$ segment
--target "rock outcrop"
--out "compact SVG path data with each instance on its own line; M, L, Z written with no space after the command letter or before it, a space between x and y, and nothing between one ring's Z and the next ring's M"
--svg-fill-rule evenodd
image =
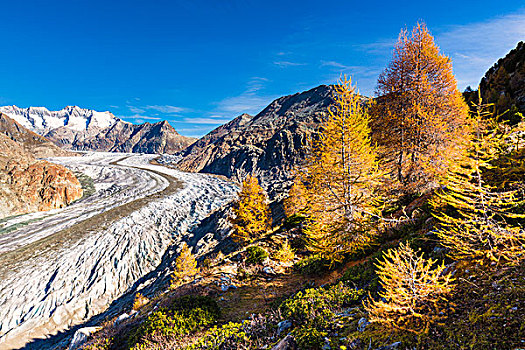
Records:
M119 121L110 127L102 130L93 135L86 135L83 137L72 138L70 130L65 127L55 129L46 134L46 137L58 144L60 144L66 148L78 150L93 150L115 152L148 153L153 154L160 153L173 154L182 150L193 143L194 139L180 135L167 121L163 121L155 123L146 123L137 125Z
M64 167L44 160L38 160L29 152L34 152L40 156L61 155L65 152L41 137L24 128L19 124L0 114L0 218L8 216L36 211L43 211L62 207L81 197L83 193L81 185L73 173Z
M525 116L525 43L522 41L517 44L516 48L510 51L505 57L500 59L489 69L481 80L480 87L484 103L491 103L495 105L494 115L500 115L500 118L509 121L512 125L520 121L519 113ZM466 92L468 100L477 101L477 93Z
M66 156L74 156L75 153L64 150L54 144L44 137L37 134L27 129L11 118L1 113L0 114L0 133L19 144L25 151L37 158L57 157Z
M290 185L290 181L294 166L304 158L306 154L305 145L309 136L317 129L328 108L333 102L333 87L323 85L308 91L280 98L274 101L262 111L254 117L244 114L204 136L179 154L180 158L177 165L181 170L217 174L232 178L253 172L270 191L270 196L274 198Z
M88 150L118 152L153 153L175 153L184 149L193 142L193 138L182 136L165 120L154 124L148 123L137 125L126 122L116 117L111 112L99 112L74 106L69 106L59 111L50 111L43 107L20 108L16 106L5 106L0 108L0 112L6 114L28 129L45 137L57 145L65 149L76 150Z

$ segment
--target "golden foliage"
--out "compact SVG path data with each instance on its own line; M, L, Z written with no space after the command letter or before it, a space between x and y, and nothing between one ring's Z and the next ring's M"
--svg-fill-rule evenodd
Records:
M141 308L141 307L149 302L149 299L141 294L142 293L137 293L135 296L134 302L132 308L135 311Z
M218 264L222 262L225 258L225 256L222 251L219 251L215 257L214 260L215 263Z
M284 241L279 249L275 254L274 258L282 262L288 262L292 261L295 257L295 250L291 248L291 247L288 241Z
M243 181L241 190L239 194L239 199L233 204L233 211L235 216L232 220L235 230L232 236L235 241L242 244L249 243L259 238L271 228L271 219L270 210L266 193L261 187L256 177L250 175Z
M373 231L370 224L373 218L377 217L378 195L375 190L383 174L378 169L378 162L376 158L376 148L371 143L370 137L369 116L363 101L352 85L350 80L344 77L336 88L335 108L329 110L328 118L322 125L322 130L317 141L315 141L304 167L296 178L296 182L292 190L291 202L288 206L305 213L307 218L304 230L307 237L309 249L332 261L342 260L343 255L363 248L371 242Z
M286 216L291 216L294 214L298 214L303 213L307 206L307 200L305 194L306 190L302 181L300 181L300 174L299 177L296 173L295 180L292 186L289 191L288 196L283 202L284 211Z
M445 268L444 264L434 267L437 261L430 259L425 259L422 254L418 255L408 244L401 243L398 248L388 250L384 255L384 261L380 261L377 265L377 274L383 289L379 294L379 300L374 300L370 297L364 304L365 309L369 313L371 322L378 322L394 328L420 333L426 330L429 324L439 319L439 310L441 303L446 302L446 296L452 289L454 280L450 274L444 273Z
M453 158L461 149L462 142L468 132L468 108L457 88L457 83L453 73L451 60L446 56L441 54L432 37L424 24L418 23L410 34L405 30L401 31L394 53L392 61L378 79L378 102L373 111L374 117L374 134L378 142L382 147L381 151L401 185L407 190L417 190L435 180L437 176L445 173L448 165L448 159Z
M188 277L192 277L199 273L199 269L197 266L197 262L194 256L191 252L191 250L184 241L181 246L181 251L175 262L175 268L172 274L171 288L174 288L183 283Z
M437 191L435 197L431 202L434 209L434 216L438 219L440 226L438 234L444 245L452 250L451 256L457 259L470 259L480 261L488 260L512 265L517 263L525 257L525 232L522 227L518 225L519 220L525 219L525 215L516 213L517 207L523 207L525 203L517 190L513 190L512 185L507 182L505 186L508 190L503 189L499 190L487 182L486 173L493 168L492 162L498 157L502 155L501 150L504 141L503 135L499 133L495 120L485 118L491 114L487 110L488 105L483 105L480 98L479 104L475 106L477 114L473 116L474 131L465 155L461 160L456 163L451 164L447 175L443 181L446 186L443 190Z

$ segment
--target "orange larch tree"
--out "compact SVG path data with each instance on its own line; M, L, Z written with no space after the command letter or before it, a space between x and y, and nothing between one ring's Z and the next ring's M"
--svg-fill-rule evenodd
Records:
M184 241L181 245L181 249L180 254L175 261L175 268L172 274L171 287L172 289L183 283L187 278L192 277L199 273L199 269L197 266L197 262L194 256L191 251L191 249Z
M418 333L426 330L431 323L439 319L440 308L446 306L446 298L452 289L454 280L451 274L446 272L445 264L436 265L437 260L425 259L422 254L418 254L408 244L402 243L398 248L389 250L383 254L384 260L377 263L377 274L383 288L379 293L379 297L376 301L370 297L364 303L365 308L369 315L371 322L377 322L399 330L406 330Z
M468 108L457 88L457 83L453 74L451 60L440 52L425 24L418 23L410 33L403 29L395 46L392 62L379 77L377 90L378 102L374 110L374 133L384 158L389 161L391 169L397 179L405 188L414 190L433 182L437 176L444 173L448 165L448 161L460 150L462 142L468 133Z
M307 217L304 229L310 250L333 262L342 260L345 255L366 247L371 243L374 233L372 222L379 217L379 197L377 189L383 178L376 155L376 148L372 143L370 137L368 106L349 79L343 78L335 90L335 103L323 125L318 140L313 142L312 148L304 166L297 177L290 198L293 205L287 204Z
M256 176L248 175L243 182L238 200L234 203L233 208L234 217L232 221L235 230L232 235L235 242L242 244L249 243L259 238L269 230L271 229L271 212L268 203L268 199L266 193L259 183Z

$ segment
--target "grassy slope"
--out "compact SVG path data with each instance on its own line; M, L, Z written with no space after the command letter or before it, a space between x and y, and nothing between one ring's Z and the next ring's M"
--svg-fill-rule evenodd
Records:
M398 343L400 349L516 349L525 347L525 264L513 268L494 266L481 266L462 262L453 264L439 244L437 237L432 233L434 221L431 217L427 203L428 195L398 205L391 210L397 217L404 210L411 218L385 232L374 247L348 258L343 264L330 269L311 258L301 246L300 225L285 225L256 244L270 251L270 258L284 238L290 239L297 248L296 268L271 260L264 264L275 269L275 276L264 273L262 264L249 266L245 264L246 253L237 249L223 259L205 261L212 265L204 270L200 279L155 298L130 319L115 327L111 322L89 342L89 349L129 349L129 337L153 310L169 304L182 295L192 294L207 295L216 300L221 310L221 316L213 322L218 327L209 331L210 324L195 329L182 336L161 336L153 329L143 339L142 349L183 348L195 343L195 349L241 349L271 346L291 332L302 349L314 349L329 345L333 349L374 349ZM384 250L397 246L402 241L409 241L412 247L420 249L428 257L444 261L454 270L457 285L444 312L442 321L432 325L426 334L418 335L407 332L398 332L373 324L358 330L360 321L367 316L362 307L362 301L368 293L375 295L380 287L374 272L374 264ZM224 292L219 287L220 280L225 277L232 278L228 283L238 287ZM292 327L279 334L277 324L285 320L292 320ZM336 292L334 299L327 304L323 297ZM344 286L338 289L333 287L340 280ZM297 316L298 309L306 312L306 316ZM202 345L205 341L211 342L207 346Z

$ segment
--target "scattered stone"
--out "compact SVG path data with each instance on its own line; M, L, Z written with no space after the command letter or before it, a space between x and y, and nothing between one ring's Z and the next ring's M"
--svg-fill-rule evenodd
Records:
M433 252L437 254L441 254L445 252L447 248L439 246L435 246L433 250Z
M221 290L224 292L228 291L230 289L237 289L237 286L233 284L229 285L223 285L221 286Z
M402 342L398 341L398 342L393 343L389 345L378 348L375 350L392 350L397 349L401 346Z
M69 350L72 350L79 349L82 344L94 333L102 328L103 327L85 327L77 330L74 335L69 345Z
M128 313L124 313L122 314L115 320L114 325L117 325L123 321L129 318L132 315L126 314Z
M267 274L270 275L274 275L275 273L275 272L271 267L267 266L265 266L262 271Z
M279 335L284 331L288 329L292 326L292 322L290 320L286 320L278 323L278 329L277 334Z
M354 339L349 345L349 349L354 350L361 349L363 348L363 344L361 340L358 338L356 339Z
M324 343L322 347L322 350L331 350L330 341L330 339L326 337L324 339Z
M276 345L270 350L297 350L297 345L295 340L293 336L289 334L284 338Z
M358 321L358 325L357 330L360 332L364 332L365 329L367 325L371 324L370 323L366 318L363 317Z

